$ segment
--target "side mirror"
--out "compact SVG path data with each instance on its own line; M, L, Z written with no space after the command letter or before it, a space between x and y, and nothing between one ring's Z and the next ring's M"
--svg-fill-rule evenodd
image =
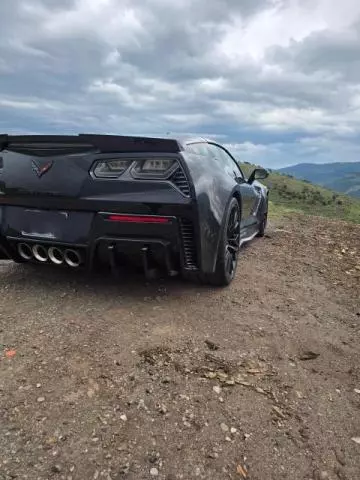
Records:
M250 176L248 180L248 183L251 184L256 180L261 180L266 178L269 176L269 172L265 169L261 168L257 168L255 169L254 169Z

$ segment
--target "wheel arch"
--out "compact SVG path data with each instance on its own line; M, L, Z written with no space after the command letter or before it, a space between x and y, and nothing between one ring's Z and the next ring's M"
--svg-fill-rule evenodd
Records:
M236 198L238 202L240 210L240 220L241 222L242 214L242 198L240 193L236 186L229 196L224 210L224 213L221 224L221 228L220 228L217 240L215 255L214 256L213 271L215 271L219 248L222 233L226 219L226 215L230 204L233 198Z
M233 193L232 197L236 198L239 204L240 210L240 217L242 214L242 198L240 192L237 190L236 189ZM227 206L228 206L231 200L231 198L230 198Z

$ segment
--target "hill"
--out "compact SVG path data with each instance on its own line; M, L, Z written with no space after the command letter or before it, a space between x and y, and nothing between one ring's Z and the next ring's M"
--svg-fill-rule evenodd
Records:
M274 216L290 211L300 212L308 214L339 219L349 221L356 223L360 223L360 200L341 194L320 186L315 185L306 180L300 180L278 172L272 171L269 176L264 182L270 189L271 213ZM256 167L250 164L240 164L247 175Z
M360 198L360 162L339 162L335 163L320 164L304 163L287 167L277 170L278 172L288 174L300 179L304 179L336 191Z

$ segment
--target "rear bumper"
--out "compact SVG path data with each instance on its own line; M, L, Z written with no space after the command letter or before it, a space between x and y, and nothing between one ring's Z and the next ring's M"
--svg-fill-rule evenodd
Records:
M198 269L198 255L195 237L195 220L192 210L175 208L176 215L150 215L141 213L121 214L114 212L80 212L72 211L64 212L26 209L22 207L4 206L0 208L1 223L0 245L4 258L9 258L15 261L24 261L19 252L19 244L26 244L31 248L35 245L41 245L48 251L50 247L56 247L63 252L67 249L76 249L81 255L81 266L91 271L98 262L108 263L116 273L119 269L121 262L124 258L136 259L136 262L144 268L146 274L150 276L155 267L162 267L170 276L178 272L194 271ZM37 263L53 263L49 260ZM139 205L140 213L143 208ZM32 258L28 261L37 261Z

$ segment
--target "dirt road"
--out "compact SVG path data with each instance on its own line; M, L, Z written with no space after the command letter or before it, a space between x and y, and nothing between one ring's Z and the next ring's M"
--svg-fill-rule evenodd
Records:
M116 283L112 279L2 263L0 267L0 479L137 480L156 478L166 480L184 479L315 480L358 480L360 476L360 227L300 216L270 225L267 238L256 240L243 249L236 281L226 290L211 289L174 280L147 285L138 276Z

